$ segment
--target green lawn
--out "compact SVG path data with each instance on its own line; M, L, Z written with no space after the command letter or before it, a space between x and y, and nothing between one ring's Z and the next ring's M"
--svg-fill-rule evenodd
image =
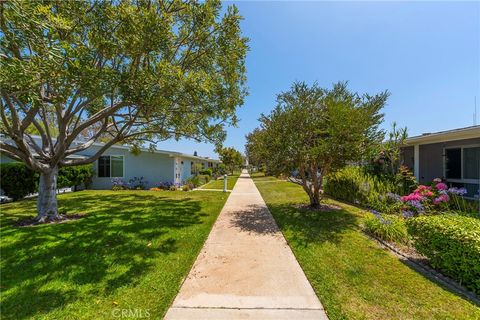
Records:
M60 211L70 213L88 213L86 218L61 224L19 228L12 225L15 220L35 214L35 199L1 205L1 314L3 319L112 319L115 308L148 311L151 319L158 319L162 317L173 300L184 278L189 271L228 195L216 192L147 191L83 191L59 196Z
M219 178L220 179L210 181L210 182L200 187L203 189L221 189L223 190L224 185L224 181L223 177ZM232 190L237 181L239 177L239 174L235 174L233 175L229 175L227 178L227 190Z
M377 243L364 236L359 227L359 220L367 213L361 209L331 200L327 201L341 206L342 210L330 212L315 212L298 209L298 203L308 203L308 197L301 187L288 182L256 184L326 310L331 320L340 319L480 319L480 308L441 287L410 268L392 255L378 247ZM265 181L267 178L255 177L255 181Z

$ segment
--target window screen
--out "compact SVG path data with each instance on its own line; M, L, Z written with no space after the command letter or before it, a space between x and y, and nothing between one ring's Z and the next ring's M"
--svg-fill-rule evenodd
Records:
M446 178L453 179L461 179L461 149L459 148L457 149L446 149Z
M110 157L111 161L111 177L123 177L123 164L124 166L123 160L123 156L112 156Z
M463 179L480 179L480 147L476 147L472 148L463 148Z
M98 177L123 177L124 164L124 160L123 156L101 156L98 160Z

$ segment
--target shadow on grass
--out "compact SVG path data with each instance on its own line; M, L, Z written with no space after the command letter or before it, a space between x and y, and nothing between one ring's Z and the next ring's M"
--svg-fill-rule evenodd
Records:
M307 246L312 243L332 242L335 243L341 240L341 235L345 230L358 229L357 222L358 217L345 209L329 211L317 211L306 209L297 208L292 204L272 204L268 206L280 228L286 232L293 232L293 245Z
M2 292L1 311L2 319L25 319L63 307L67 304L83 298L81 290L88 290L88 295L109 295L122 286L135 285L152 266L157 256L177 252L176 241L170 234L171 230L183 228L203 222L200 203L189 198L177 199L150 195L146 193L118 195L104 194L85 194L81 192L60 200L61 210L70 213L88 213L88 217L72 222L23 228L13 227L14 222L26 216L20 212L33 212L35 204L32 200L15 203L15 208L20 214L3 215L0 231L2 236L1 287Z
M342 233L352 230L356 230L360 231L359 223L362 216L354 212L353 206L348 205L340 210L335 210L327 212L323 211L314 211L299 208L294 204L271 204L269 208L283 232L290 232L289 242L291 245L298 246L307 247L311 244L318 244L327 242L336 243L342 241ZM447 278L446 281L435 274L422 269L418 266L409 261L399 259L400 262L429 281L438 284L444 289L464 300L479 306L478 297L472 293L460 287L460 289L450 282L453 280ZM381 250L379 246L378 250Z

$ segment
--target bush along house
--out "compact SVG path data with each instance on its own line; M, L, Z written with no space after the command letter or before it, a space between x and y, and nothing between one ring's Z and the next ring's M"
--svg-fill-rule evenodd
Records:
M146 188L156 187L159 183L171 183L179 186L189 178L197 173L196 164L200 165L202 169L217 167L220 162L219 160L202 157L173 151L141 149L139 153L132 153L129 146L117 144L107 149L98 160L93 163L93 170L94 172L91 187L93 189L111 189L114 180L121 180L126 182L143 177ZM102 143L94 143L91 147L72 156L80 158L95 154L104 144ZM0 162L8 162L15 161L2 154L0 158ZM33 139L40 139L38 136Z
M417 136L410 137L406 140L406 144L402 149L402 163L412 170L420 184L427 184L436 178L442 178L448 186L453 187L465 188L467 191L466 197L478 199L480 186L480 125L433 133L427 133Z

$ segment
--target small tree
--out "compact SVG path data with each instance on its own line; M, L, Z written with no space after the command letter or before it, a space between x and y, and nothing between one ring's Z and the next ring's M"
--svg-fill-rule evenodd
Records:
M265 153L266 150L262 147L262 135L265 131L257 128L250 133L246 135L246 140L247 142L245 146L246 156L248 159L250 167L251 165L260 169L266 165L266 160L267 156Z
M247 137L247 148L250 153L254 151L255 157L266 163L268 171L277 174L284 174L290 177L291 181L301 185L310 198L310 206L315 207L320 205L323 180L326 175L343 167L351 162L360 160L364 154L370 150L371 146L382 141L384 133L377 128L384 116L379 112L385 104L388 96L388 91L372 96L366 94L361 96L348 90L346 83L337 83L330 89L319 88L316 83L311 87L304 83L293 83L290 91L282 93L277 96L277 107L268 115L262 115L260 120L261 126L257 131Z
M57 176L60 167L91 163L112 145L122 142L132 145L136 151L139 145L148 142L152 145L159 141L171 138L189 137L200 141L207 140L219 144L225 137L224 124L236 123L235 111L245 95L245 61L247 39L241 36L240 23L241 18L235 6L229 6L223 15L221 1L209 0L204 2L155 0L144 1L11 1L0 2L0 112L1 119L0 132L12 142L0 141L0 151L11 158L23 162L30 168L40 174L37 221L60 220L56 198ZM87 149L97 140L106 143L93 156L83 159L71 159L71 155ZM34 133L40 135L40 141L33 138Z
M244 161L243 157L241 153L235 149L231 147L227 147L229 148L223 148L219 151L220 159L227 169L233 174L235 169L239 168L243 165Z
M370 165L372 171L376 174L386 174L392 176L398 173L400 169L401 163L401 147L405 145L405 141L407 138L407 128L398 128L396 123L394 122L391 130L388 134L388 139L381 144L378 145L378 149L376 150Z

